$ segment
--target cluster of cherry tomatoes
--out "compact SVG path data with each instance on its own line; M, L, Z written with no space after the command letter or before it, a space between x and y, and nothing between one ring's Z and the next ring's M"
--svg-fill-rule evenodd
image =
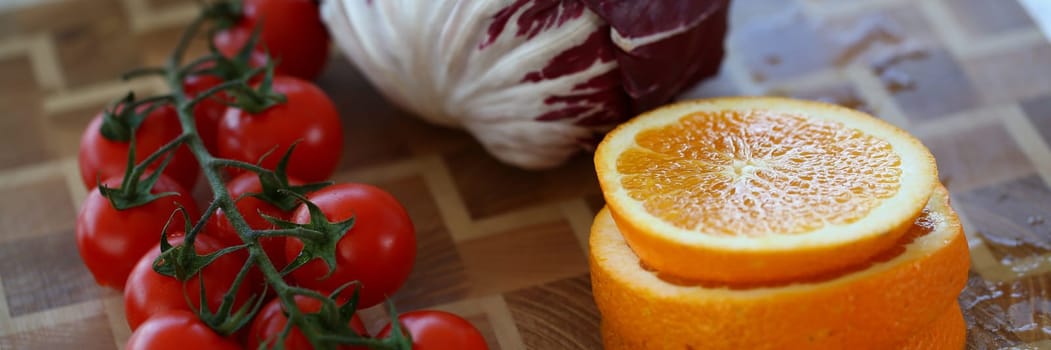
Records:
M99 114L86 128L80 145L79 164L84 184L90 191L78 214L76 235L80 256L99 284L124 291L126 319L133 332L128 349L258 349L260 345L271 346L286 330L289 314L258 267L243 269L249 257L242 236L220 207L209 213L200 212L212 199L194 198L190 191L202 177L200 160L228 159L279 171L284 185L295 186L327 180L334 173L343 148L343 129L336 109L327 95L310 81L319 74L327 56L328 38L313 0L244 0L234 25L212 33L216 50L227 57L250 51L252 66L266 66L273 56L277 64L273 75L255 83L282 97L280 103L255 110L238 106L236 99L222 91L192 107L195 132L208 155L203 158L187 144L178 144L170 151L161 149L187 134L173 101L160 98L149 104L126 100ZM331 184L305 193L305 202L284 209L261 195L265 190L259 173L225 166L225 188L245 222L254 230L275 229L275 219L300 224L315 222L319 211L328 222L354 222L335 244L335 263L331 268L320 258L301 263L281 279L290 286L309 289L346 304L354 295L357 309L378 305L403 285L412 269L416 252L415 232L408 213L394 197L377 187L355 183ZM414 311L399 315L399 322L412 339L414 349L483 349L487 347L479 332L461 317L439 311ZM185 282L158 272L155 264L162 251L161 236L174 247L186 240L185 227L203 227L193 238L193 249L201 256L226 250ZM259 238L259 245L278 272L299 258L306 244L301 237L276 235ZM221 309L226 293L234 288L233 307L225 311L254 310L254 318L226 334L217 331L201 318ZM184 98L192 98L229 80L215 74L186 75L181 86ZM284 349L313 349L306 337L294 327L285 336ZM300 313L318 312L323 302L313 297L294 295ZM355 314L348 326L360 336L371 337ZM142 175L130 171L131 165L146 164ZM389 325L374 338L386 338L392 330ZM243 48L256 37L257 48ZM354 280L359 288L341 289ZM282 153L290 156L279 166ZM203 213L207 221L198 223Z

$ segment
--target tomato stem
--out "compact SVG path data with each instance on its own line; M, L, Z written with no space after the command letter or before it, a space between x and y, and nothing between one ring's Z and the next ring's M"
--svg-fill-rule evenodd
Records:
M142 175L148 166L162 156L170 152L174 151L175 148L181 145L188 140L190 135L184 134L178 136L159 148L148 156L142 161L137 164L132 170L131 178L134 180L138 178L138 176Z
M255 303L254 307L251 305L245 305L241 308L251 308L255 309L247 313L237 312L240 317L225 318L223 315L231 314L237 292L242 286L247 275L257 260L250 250L249 255L241 269L235 277L233 282L228 290L224 293L220 307L214 314L224 321L216 331L224 335L230 335L249 322L262 303ZM202 291L201 300L205 300L205 296ZM260 294L258 298L264 298ZM201 303L203 307L207 303Z
M209 203L207 208L203 211L201 216L198 221L192 228L190 232L186 232L187 235L195 235L199 232L202 231L207 223L215 213L215 212L219 207L219 202L214 200Z
M136 166L135 161L135 139L133 133L129 141L128 161L125 173L121 181L120 188L116 189L108 188L105 184L99 183L98 188L102 195L109 200L114 209L123 210L143 205L159 198L178 194L174 192L152 193L153 187L162 172L172 158L174 148L186 140L177 137L157 150ZM162 156L166 156L154 170L154 173L144 178L141 178L148 166Z
M266 169L254 164L242 161L235 160L231 159L216 159L211 165L218 167L232 167L239 168L257 173L268 172L271 170Z
M213 212L215 208L222 209L226 218L244 243L248 245L249 259L248 266L254 259L254 264L260 268L267 281L274 289L291 315L298 312L288 285L283 280L271 261L267 257L258 241L250 238L252 230L239 210L227 190L219 172L220 167L229 161L214 157L206 148L196 128L195 120L192 113L193 100L189 99L182 88L183 75L179 65L187 43L200 27L203 16L194 20L184 34L168 62L166 69L167 82L172 90L172 96L179 107L177 111L183 132L179 139L184 138L187 146L201 166L201 170L214 197L213 202L209 207ZM312 328L310 324L300 324L299 327L304 330Z
M292 236L307 239L322 239L326 237L324 233L300 227L295 228L263 230L254 230L250 233L253 238L257 238L281 236Z
M244 81L238 80L232 81L227 81L213 87L197 95L192 99L186 103L186 108L192 109L195 105L204 100L210 98L214 95L218 93L231 88L237 86L245 84Z
M246 270L251 263L259 267L267 282L274 290L288 314L289 322L295 325L316 349L333 348L323 337L323 330L316 325L307 321L294 300L294 295L308 292L288 285L283 279L281 274L266 255L252 230L228 193L219 171L224 166L232 166L254 170L270 171L247 163L213 157L205 147L203 141L199 135L192 112L194 100L188 98L182 88L183 73L179 66L180 58L190 35L184 35L168 64L166 70L167 83L172 88L172 96L177 106L177 111L183 132L178 141L184 142L201 166L203 174L214 197L210 210L218 208L223 210L226 218L242 240L248 247L250 261L246 262ZM371 349L395 349L380 342L367 344ZM190 33L200 26L200 20L195 20L186 33ZM230 289L224 297L236 291ZM239 280L234 283L243 282Z
M133 106L136 107L146 105L150 105L143 112L143 114L147 114L157 108L164 105L164 103L170 102L174 101L171 95L159 95L157 96L153 96L138 100L133 103Z
M180 74L183 76L189 76L194 75L200 73L197 69L208 69L203 67L208 64L213 64L217 61L217 57L214 55L205 55L192 61L185 66L181 68Z
M224 294L224 301L216 316L206 315L201 318L216 318L223 319L230 310L234 296L251 268L256 265L262 273L267 284L273 288L288 315L289 326L294 325L305 336L315 349L335 349L334 342L362 345L378 350L404 348L398 346L396 340L405 343L404 338L370 339L361 336L355 337L348 334L333 334L314 322L309 321L295 303L294 295L302 295L317 298L328 308L335 309L336 303L332 297L327 297L315 291L289 285L262 248L259 238L273 236L293 236L305 238L324 239L324 233L307 229L253 230L236 206L236 202L226 189L220 172L223 167L236 167L259 173L273 173L271 171L250 163L214 157L208 150L199 134L193 114L194 105L202 100L222 91L246 89L249 78L259 73L256 69L249 71L238 79L220 84L192 98L188 97L183 88L183 80L192 70L218 58L214 51L209 57L195 60L187 67L180 66L184 54L191 40L198 32L204 21L212 14L203 12L189 24L162 70L172 93L164 97L175 104L182 131L181 135L136 166L135 170L139 170L151 161L182 144L186 145L200 165L203 175L213 195L213 199L203 217L191 231L199 231L204 222L218 209L223 210L225 218L237 233L248 253L248 258L235 279L231 289ZM246 324L235 319L241 316L251 318L262 303L258 303L246 314L238 311L233 320L225 319L221 325L209 324L223 334L230 334ZM262 89L267 102L280 102L284 97L269 94L268 89ZM272 74L272 66L267 66L263 84L267 85ZM153 74L159 71L152 69L144 69L141 74Z

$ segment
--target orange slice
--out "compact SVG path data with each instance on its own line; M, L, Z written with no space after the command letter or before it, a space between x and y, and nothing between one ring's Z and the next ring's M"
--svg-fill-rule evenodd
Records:
M677 103L641 115L610 132L595 152L595 166L607 204L625 239L648 266L665 274L691 279L727 282L765 282L788 281L862 263L897 242L923 208L939 178L933 156L921 142L896 127L861 112L823 103L777 98L720 98Z
M600 211L593 225L590 240L590 267L594 299L602 317L602 326L606 333L616 333L618 343L627 349L860 349L896 349L916 330L923 329L956 302L956 298L966 283L969 260L968 247L956 214L948 205L948 192L940 187L931 198L922 215L916 219L900 243L868 264L841 271L821 280L751 288L708 287L668 282L643 267L642 263L625 241L607 209Z

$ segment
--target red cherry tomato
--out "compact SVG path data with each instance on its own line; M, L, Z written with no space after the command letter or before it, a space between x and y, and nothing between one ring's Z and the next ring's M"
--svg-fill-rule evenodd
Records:
M386 297L392 295L402 286L412 269L416 252L416 242L413 224L405 210L395 198L381 189L363 184L346 183L332 185L311 194L307 197L320 208L329 221L336 222L355 217L354 225L337 244L336 266L330 276L323 278L327 273L327 265L318 258L293 271L292 276L300 286L317 290L326 294L351 281L360 281L362 285L358 308L364 308L378 304ZM286 241L286 259L291 262L304 247L298 238L289 237ZM293 221L299 223L310 222L309 210L301 204L293 216ZM349 288L340 297L350 297Z
M221 92L215 95L211 98L207 98L197 103L194 107L193 112L198 132L208 150L213 153L216 151L216 134L219 121L225 112L227 106L217 99L223 99L226 95ZM193 98L213 87L223 83L222 78L212 75L192 75L184 79L183 88L188 98Z
M98 284L123 290L128 275L139 260L148 250L159 242L161 232L169 218L180 204L185 208L190 218L197 218L198 210L191 195L173 180L162 174L152 189L151 193L175 192L179 195L163 197L143 205L122 210L118 210L95 188L87 195L78 215L76 226L76 237L80 256ZM184 221L182 215L176 215L169 226L170 232L183 230ZM120 181L117 177L105 181L106 186L119 186Z
M221 256L203 269L200 273L183 283L172 277L159 274L153 270L153 263L160 254L159 243L144 254L128 277L124 297L126 318L130 328L134 330L153 315L170 310L179 310L192 311L200 308L200 282L203 277L208 308L214 313L219 309L223 296L231 287L247 256L240 251ZM215 238L199 234L195 239L195 250L200 254L207 254L221 249L225 246ZM238 310L256 291L254 282L246 279L236 292L234 310ZM174 246L183 244L183 237L175 237L169 241ZM187 302L187 296L192 304L192 308Z
M259 213L286 220L290 219L292 213L283 211L261 199L249 196L241 197L247 193L258 193L263 191L257 173L243 173L228 182L225 186L231 197L235 199L240 198L236 205L245 220L252 229L270 229L276 228ZM230 223L222 209L218 209L208 222L209 232L230 244L241 244L242 240L234 228ZM263 249L278 270L283 269L286 265L284 253L285 238L281 237L260 238ZM294 179L288 179L292 185L301 185L301 181Z
M261 309L251 324L249 334L245 343L246 349L259 349L260 344L267 341L268 347L272 347L288 323L288 318L280 299L274 299ZM299 331L298 327L294 327L285 339L284 350L309 350L313 349L306 337ZM308 313L318 312L321 308L321 302L316 299L299 295L295 295L295 302L301 312ZM352 318L349 327L360 335L369 336L360 318L356 314ZM365 350L365 347L345 346L338 346L338 350Z
M237 108L228 108L219 126L218 135L218 153L221 157L255 163L267 152L274 151L261 165L272 170L292 143L299 141L291 157L287 171L289 176L309 182L323 181L332 175L340 159L343 143L343 133L339 116L332 101L314 84L293 77L279 76L273 80L273 90L286 96L287 101L256 114L250 114Z
M232 339L223 337L216 333L201 321L195 314L180 310L171 310L154 315L137 329L136 329L129 339L126 345L126 350L176 350L199 349L222 350L241 350L240 345Z
M447 312L430 310L408 312L400 315L399 319L404 328L412 336L413 344L413 350L438 350L447 349L470 350L487 350L488 346L482 334L468 321L456 315ZM392 326L388 324L377 337L382 338L387 337L390 333Z
M243 5L243 17L234 27L218 33L215 41L216 45L224 55L230 56L240 50L245 44L256 26L261 26L258 51L264 50L279 61L277 72L308 80L312 80L318 76L323 68L328 56L329 36L320 18L320 13L316 1L310 0L244 0Z
M123 176L126 170L130 142L109 140L100 133L102 122L101 112L90 123L82 136L78 156L79 167L83 183L87 189L95 188L97 180ZM180 135L181 129L177 114L171 106L164 106L153 110L144 120L135 132L136 150L136 162L140 162L155 151ZM187 147L181 145L163 172L175 180L185 188L190 189L196 184L200 170L194 157ZM147 168L154 169L161 161L156 161Z

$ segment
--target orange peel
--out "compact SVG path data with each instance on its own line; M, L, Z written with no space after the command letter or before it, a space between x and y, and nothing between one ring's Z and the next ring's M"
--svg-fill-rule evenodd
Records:
M899 350L959 350L964 349L966 342L966 323L959 305L952 305L950 310L933 322L929 327L918 332L911 337Z
M966 343L966 324L959 306L953 304L948 311L940 316L929 326L915 333L903 344L894 349L900 350L962 350ZM631 340L623 338L620 333L608 328L602 328L603 341L605 350L640 350Z

